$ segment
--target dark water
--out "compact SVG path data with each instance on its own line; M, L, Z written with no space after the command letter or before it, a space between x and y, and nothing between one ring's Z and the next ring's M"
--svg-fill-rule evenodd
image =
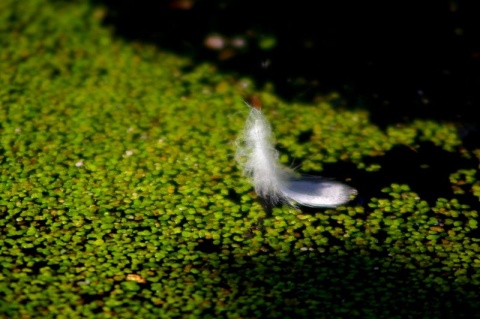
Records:
M201 61L208 60L217 63L222 71L246 75L252 78L260 85L266 82L274 83L277 93L285 99L308 100L332 91L340 92L347 106L368 108L375 123L382 126L417 118L426 118L467 123L469 133L473 124L476 130L478 122L475 112L480 103L480 20L477 16L480 5L472 1L410 1L376 2L324 1L282 2L270 0L264 1L208 1L204 0L134 1L95 0L107 6L106 24L113 25L118 35L130 39L150 42ZM240 48L227 43L223 50L210 50L203 43L212 33L219 35L228 41L239 37L246 45ZM269 47L261 44L266 38L274 42Z

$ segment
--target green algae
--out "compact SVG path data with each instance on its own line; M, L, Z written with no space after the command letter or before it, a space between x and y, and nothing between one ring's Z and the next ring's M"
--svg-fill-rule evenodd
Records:
M272 124L286 166L299 159L302 164L300 170L326 173L339 162L355 167L340 177L361 185L374 184L374 176L385 173L384 159L398 144L421 150L421 143L430 143L447 154L460 153L460 158L477 158L480 150L464 150L453 124L419 121L382 130L371 123L366 110L337 110L330 105L335 96L313 105L282 102L266 89L256 92L250 80L223 74L211 64L199 64L145 44L124 42L100 25L106 9L83 2L31 1L3 1L0 13L0 115L0 296L0 315L7 318L55 318L83 317L121 318L218 317L241 318L357 317L362 318L471 318L470 313L479 309L480 262L478 160L471 160L448 174L449 196L432 195L434 201L424 198L411 186L393 179L370 194L359 187L359 199L338 208L325 210L278 207L266 212L234 162L234 140L242 128L248 111L239 97L256 93L264 103L264 111Z

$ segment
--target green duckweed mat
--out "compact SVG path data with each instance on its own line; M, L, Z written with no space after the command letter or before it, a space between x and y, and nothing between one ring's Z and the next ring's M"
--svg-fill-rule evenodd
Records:
M2 0L0 9L0 318L450 318L480 318L480 296L479 165L480 149L464 147L454 124L422 120L381 129L369 122L368 110L333 108L334 96L313 104L284 103L267 89L255 89L252 80L223 74L209 63L199 64L149 45L117 39L102 22L106 9L84 1ZM262 101L264 113L272 123L284 164L301 163L300 171L329 176L348 182L359 190L356 200L335 209L296 209L282 205L266 211L234 161L235 142L248 113L242 98L254 94Z

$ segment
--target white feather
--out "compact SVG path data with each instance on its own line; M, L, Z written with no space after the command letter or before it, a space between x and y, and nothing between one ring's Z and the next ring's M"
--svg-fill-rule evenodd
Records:
M334 207L347 202L356 191L352 188L341 183L320 177L310 176L299 176L279 163L278 159L279 155L272 144L272 131L269 123L260 110L250 107L250 111L243 134L237 141L236 159L243 168L244 175L252 179L256 193L273 204L284 202L291 205L299 204L304 206L319 207Z

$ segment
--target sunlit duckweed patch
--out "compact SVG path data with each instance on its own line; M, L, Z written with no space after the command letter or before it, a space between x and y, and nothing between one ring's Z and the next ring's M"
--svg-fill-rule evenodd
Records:
M211 318L343 318L473 318L479 310L480 258L478 150L465 150L453 124L420 121L381 129L370 123L368 110L337 110L327 101L309 105L284 103L266 90L255 90L250 80L223 74L212 64L199 64L152 46L117 39L101 23L106 9L83 2L5 1L0 5L0 130L0 316L7 318L145 318L194 317ZM351 203L334 209L301 209L283 206L265 210L234 162L235 140L241 130L248 111L241 98L256 93L263 102L265 114L272 123L284 165L300 165L299 170L337 178L358 188L359 194ZM389 158L400 145L419 155L418 170L427 174L443 157L424 157L425 144L461 164L444 173L442 196L424 187L427 183L408 183Z

